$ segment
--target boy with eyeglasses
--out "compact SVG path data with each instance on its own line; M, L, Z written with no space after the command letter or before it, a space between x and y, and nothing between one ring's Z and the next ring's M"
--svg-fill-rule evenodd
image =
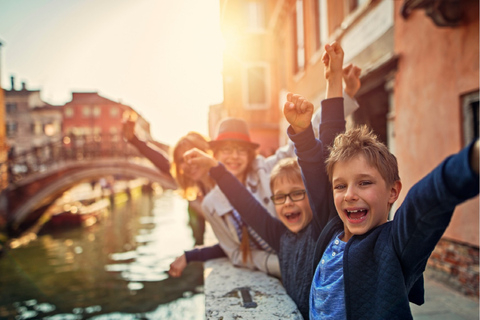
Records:
M309 306L309 292L314 270L311 261L314 255L315 244L329 217L336 213L332 210L331 193L324 166L314 173L315 179L323 185L323 189L318 191L320 197L325 197L316 206L321 214L313 215L309 200L305 195L305 188L299 166L295 158L289 158L280 160L273 169L270 176L271 199L274 205L278 220L270 215L265 207L253 197L243 184L230 173L220 161L197 149L193 149L187 152L184 157L187 162L210 167L209 173L231 204L248 224L275 250L278 256L282 281L287 293L296 304L303 317L308 320ZM336 134L345 131L344 108L339 106L339 102L343 105L341 75L343 59L343 51L337 42L327 47L324 59L327 77L327 98L333 98L322 101L322 121L320 125L320 140L326 146L331 142ZM301 96L289 93L287 97L286 112L308 114L313 115L313 105ZM340 77L335 76L340 72ZM339 96L335 94L338 90Z

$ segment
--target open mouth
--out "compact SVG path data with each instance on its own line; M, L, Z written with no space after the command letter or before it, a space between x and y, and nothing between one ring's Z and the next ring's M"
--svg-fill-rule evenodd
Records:
M295 222L299 219L301 212L294 212L285 214L284 215L288 222Z
M367 213L368 215L368 210L366 209L358 209L356 210L345 210L348 220L353 223L357 223L361 222L366 219Z

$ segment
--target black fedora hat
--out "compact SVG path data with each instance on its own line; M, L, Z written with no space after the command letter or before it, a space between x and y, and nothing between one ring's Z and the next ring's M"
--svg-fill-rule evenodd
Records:
M228 141L240 142L246 144L255 149L259 147L259 144L251 142L247 124L243 119L235 118L224 118L219 124L215 138L209 142L210 146L214 147L220 143Z

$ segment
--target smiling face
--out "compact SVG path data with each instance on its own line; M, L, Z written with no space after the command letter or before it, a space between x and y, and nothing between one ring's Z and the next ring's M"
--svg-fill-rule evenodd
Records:
M250 151L248 146L244 144L237 142L227 141L221 143L215 150L214 156L219 162L223 163L226 169L231 173L240 181L244 184L247 169L249 164L249 157Z
M282 223L292 232L297 233L308 225L312 219L313 214L309 204L308 198L304 192L303 195L303 200L293 201L287 196L284 203L275 205L277 216ZM278 178L274 181L272 190L274 196L281 195L292 194L291 197L295 198L300 196L301 191L305 191L305 187L301 179L293 181L284 176Z
M400 181L395 181L392 186L387 186L386 182L377 169L368 163L363 155L359 154L351 159L335 163L333 167L332 182L335 206L338 214L344 224L344 241L348 241L353 235L361 235L382 224L387 222L389 210L398 197L401 187Z

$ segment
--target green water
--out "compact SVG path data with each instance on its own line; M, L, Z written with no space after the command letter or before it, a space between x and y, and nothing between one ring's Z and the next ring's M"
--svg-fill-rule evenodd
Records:
M153 198L143 195L124 203L116 204L109 214L99 222L87 228L77 228L40 234L37 239L22 247L7 251L0 259L0 319L204 319L203 268L201 264L190 264L180 279L170 278L167 273L170 264L177 255L192 247L194 242L191 231L188 227L186 202L170 191L158 198Z

